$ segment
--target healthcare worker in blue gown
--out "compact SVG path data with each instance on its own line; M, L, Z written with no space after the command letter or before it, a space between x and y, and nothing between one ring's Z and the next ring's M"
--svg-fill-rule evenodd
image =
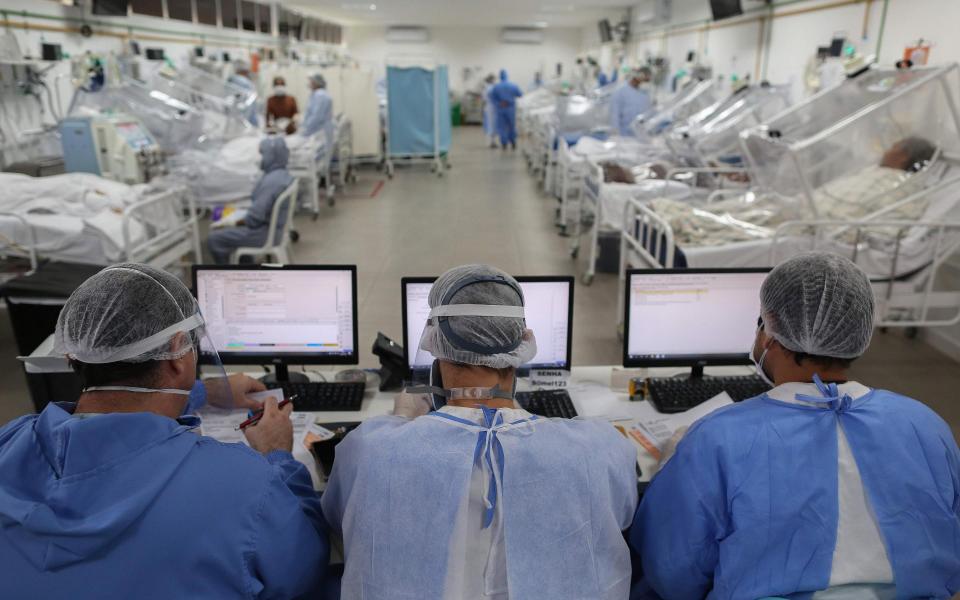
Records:
M631 72L629 80L614 91L610 100L610 124L614 133L623 136L633 136L634 132L631 126L636 118L650 109L651 105L651 99L649 94L643 86L651 80L651 72L646 66Z
M240 247L260 247L267 241L272 211L275 203L294 180L288 170L289 151L282 136L270 136L260 141L261 167L263 174L254 186L251 196L252 203L243 219L234 227L211 230L208 236L208 248L217 264L226 264L232 252ZM281 207L278 214L277 233L281 232L286 222L287 214L286 207ZM295 201L294 197L286 201Z
M502 148L506 149L508 145L512 148L516 149L516 99L524 95L518 86L509 80L506 70L500 70L500 80L494 87L491 93L491 97L494 101L496 113L496 126Z
M298 133L304 136L312 136L322 131L326 146L334 143L335 128L332 96L326 91L327 84L322 74L317 73L309 78L308 84L311 90L305 114Z
M451 269L437 280L428 295L431 312L419 348L435 357L431 396L399 395L394 415L367 420L339 444L330 480L322 498L323 512L335 533L343 536L345 558L342 597L372 600L407 598L504 600L508 598L591 599L622 599L628 597L631 571L629 551L622 532L630 523L637 500L636 451L608 422L597 420L544 419L529 414L513 401L516 368L534 359L537 344L524 319L522 290L512 277L492 267L473 265Z
M960 589L960 453L949 426L925 405L893 392L871 388L850 378L850 363L866 351L873 331L874 297L866 274L845 258L828 254L804 254L775 267L762 286L760 320L752 353L759 375L772 381L773 389L765 395L720 409L694 424L646 490L629 537L641 559L644 579L634 591L634 598L716 599L778 597L880 599L885 598L949 598Z
M77 403L51 403L40 413L19 418L0 429L0 598L143 599L196 598L289 598L318 593L328 560L328 543L317 497L307 469L293 458L290 410L268 400L262 420L244 431L250 446L222 443L198 434L195 409L207 402L220 407L253 408L260 406L244 394L264 389L261 383L241 375L196 381L197 348L204 325L191 292L175 276L145 265L130 263L109 266L83 283L65 302L55 330L55 350L69 359L84 387Z

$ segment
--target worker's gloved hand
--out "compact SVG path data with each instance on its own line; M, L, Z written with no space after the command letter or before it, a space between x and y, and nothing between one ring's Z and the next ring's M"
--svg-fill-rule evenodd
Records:
M394 399L394 415L412 419L421 416L425 415L431 411L432 405L429 396L425 394L411 394L404 391L396 395Z
M281 409L278 405L276 399L271 397L266 400L263 405L263 414L258 422L245 428L243 432L250 446L255 450L264 455L277 450L292 452L293 444L293 426L290 418L293 410L293 403L288 404Z
M227 378L233 402L233 406L220 406L223 400L219 402L216 394L209 397L210 404L215 407L228 409L233 408L239 409L258 410L261 408L261 403L253 399L247 398L246 394L265 391L267 389L265 385L258 380L243 374L231 374Z
M663 467L670 458L675 454L676 448L679 443L688 430L688 426L682 426L676 430L672 437L665 443L661 451L661 457L658 466L658 470Z

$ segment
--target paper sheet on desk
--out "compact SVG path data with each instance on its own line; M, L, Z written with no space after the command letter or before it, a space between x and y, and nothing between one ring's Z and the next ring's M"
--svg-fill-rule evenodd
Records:
M631 425L629 432L632 438L653 456L659 459L659 451L680 427L689 427L698 420L718 409L733 403L727 392L723 392L713 398L685 412L667 415L658 413L655 417L643 418ZM656 449L655 453L650 446Z
M612 421L630 419L635 417L630 411L630 406L614 391L607 385L590 381L581 381L568 385L567 390L574 402L580 416L587 417L602 417Z
M224 443L242 443L248 445L244 433L236 428L247 419L247 412L242 410L226 411L210 410L201 412L201 433ZM314 422L316 417L315 413L307 412L293 412L291 418L293 425L293 431L294 445L302 445L307 434Z

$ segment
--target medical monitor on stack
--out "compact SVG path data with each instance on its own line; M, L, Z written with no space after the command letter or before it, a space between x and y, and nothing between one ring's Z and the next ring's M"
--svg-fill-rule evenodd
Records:
M623 363L625 367L688 366L694 367L693 376L702 376L704 366L751 364L749 353L754 342L760 309L760 289L769 269L660 269L656 270L629 270L627 274L624 325Z
M357 286L356 265L221 266L195 265L193 269L193 289L206 324L207 333L223 364L273 364L278 382L289 380L288 365L325 364L358 364Z
M524 293L526 326L533 331L537 341L537 354L531 362L521 367L520 374L525 374L532 368L569 370L571 361L573 298L573 277L516 277ZM431 277L406 277L401 280L402 294L403 341L404 355L411 380L422 380L427 378L434 359L430 354L419 349L420 340L430 312L428 297L435 278Z

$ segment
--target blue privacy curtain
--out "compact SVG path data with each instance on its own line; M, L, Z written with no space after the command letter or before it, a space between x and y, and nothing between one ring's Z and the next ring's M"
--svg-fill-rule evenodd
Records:
M434 71L419 67L398 67L388 66L387 71L387 85L389 120L389 137L388 154L396 156L416 156L435 154L434 142L435 108L437 112L436 119L440 127L440 153L447 153L451 142L451 122L447 66L441 66L436 68L438 81L438 102L434 102Z

